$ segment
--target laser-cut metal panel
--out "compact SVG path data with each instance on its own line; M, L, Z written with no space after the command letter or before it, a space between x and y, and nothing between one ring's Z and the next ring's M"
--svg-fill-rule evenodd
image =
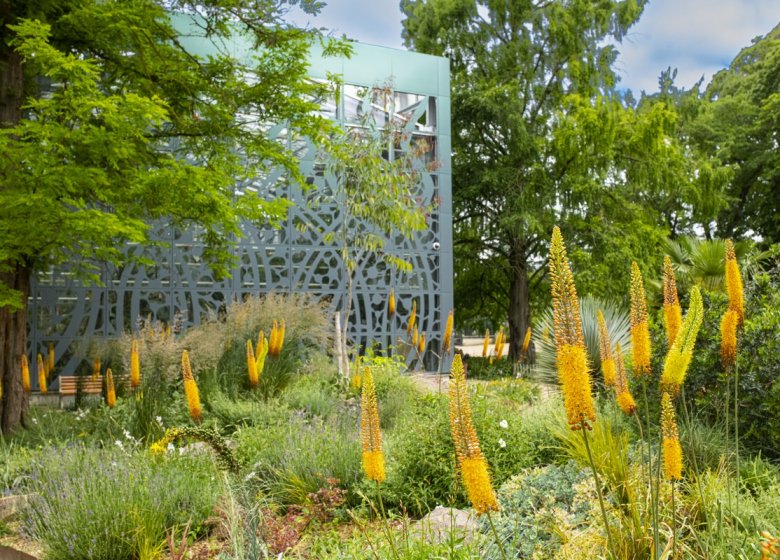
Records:
M281 170L237 186L237 192L252 189L268 197L286 195L294 202L281 229L260 228L248 223L242 224L243 235L233 248L237 264L230 278L217 283L202 258L203 248L195 231L178 231L163 223L155 229L155 238L167 245L127 248L128 254L140 251L155 264L151 266L131 264L119 268L103 266L103 287L81 286L64 266L40 275L34 280L30 305L30 357L47 351L50 341L55 344L57 374L70 374L90 367L83 359L83 350L91 339L116 336L133 329L139 316L168 321L179 314L185 327L198 324L205 316L222 311L230 301L270 292L310 292L328 299L333 310L341 308L347 290L340 252L322 236L338 227L341 210L332 198L338 187L335 177L329 176L309 139L292 137L283 124L269 128L269 134L295 150L309 188L281 183ZM384 346L406 337L406 323L413 299L417 302L419 325L428 338L427 366L432 369L438 364L432 352L437 351L446 316L453 304L453 268L452 261L449 67L446 59L397 50L355 43L351 59L323 58L319 52L312 52L311 77L324 80L328 71L340 74L344 85L337 99L323 100L321 113L344 126L354 125L366 111L372 111L378 125L390 120L408 133L389 157L401 157L414 143L425 141L432 150L415 165L421 176L419 187L408 195L435 206L428 219L428 229L406 239L400 236L387 242L387 251L414 264L410 274L391 268L381 259L362 262L357 272L352 301L351 336L353 343L363 346L376 342ZM388 319L386 301L391 289L395 289L398 311L393 320ZM377 98L370 90L377 85L392 84L392 91ZM316 199L331 201L314 205Z

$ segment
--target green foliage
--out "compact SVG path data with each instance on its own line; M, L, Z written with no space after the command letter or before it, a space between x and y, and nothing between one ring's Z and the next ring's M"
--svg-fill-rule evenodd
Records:
M76 446L71 448L49 450L37 459L26 490L34 493L25 519L26 531L40 542L46 552L46 557L54 560L78 557L111 560L132 560L159 548L164 541L166 529L183 526L189 522L191 534L198 535L204 531L204 523L214 508L220 491L219 484L213 481L216 471L210 459L172 456L153 461L145 453L129 455L119 450Z
M465 363L467 370L466 372L468 379L472 379L487 380L505 378L513 376L513 366L511 360L507 359L496 360L494 359L492 365L489 358L471 356L466 359Z
M599 341L597 311L601 310L604 315L611 341L613 345L619 342L627 359L630 355L631 342L630 327L630 316L626 309L614 302L603 300L589 296L580 298L580 307L582 322L582 329L588 354L588 361L594 379L601 380L601 364L599 348ZM558 379L556 360L556 346L552 310L548 309L540 317L535 328L537 335L535 339L536 360L530 375L543 382L556 384Z

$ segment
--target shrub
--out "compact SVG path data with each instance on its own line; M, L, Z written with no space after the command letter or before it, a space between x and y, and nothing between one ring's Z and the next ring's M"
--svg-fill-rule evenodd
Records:
M166 456L154 461L146 454L129 455L117 449L99 449L81 446L62 449L51 449L37 460L28 490L34 493L26 519L26 532L44 547L47 559L86 558L113 560L133 559L151 555L162 547L167 529L183 526L189 522L191 534L197 535L203 533L205 521L214 508L221 486L213 481L217 473L211 460L204 457Z
M487 380L513 377L513 367L512 363L509 359L493 360L492 365L489 358L477 357L472 356L467 358L465 362L467 369L467 377L470 379L476 379Z

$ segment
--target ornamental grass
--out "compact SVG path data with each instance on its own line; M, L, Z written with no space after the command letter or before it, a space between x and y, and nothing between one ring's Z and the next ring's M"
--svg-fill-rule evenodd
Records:
M699 288L694 286L691 291L689 307L674 343L667 353L661 378L661 389L674 397L678 395L682 386L693 355L693 351L697 336L703 320L703 306L701 294Z
M632 352L633 372L635 376L650 375L651 371L650 357L651 353L651 347L647 313L647 308L644 284L640 270L635 260L631 265L630 282L630 298L631 304L630 309Z
M669 348L671 347L680 329L682 320L682 314L681 307L679 302L675 275L670 257L667 254L664 258L663 281L664 302L663 307L664 325Z
M201 423L202 415L200 397L198 387L191 370L188 351L184 350L182 353L181 362L182 373L184 390L190 416L197 423Z
M367 478L378 483L385 481L385 461L381 446L381 434L375 384L370 368L366 367L363 372L362 379L361 404L361 430L362 466Z

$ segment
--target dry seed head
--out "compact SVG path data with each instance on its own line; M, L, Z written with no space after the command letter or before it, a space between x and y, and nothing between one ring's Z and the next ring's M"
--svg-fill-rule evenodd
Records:
M363 467L367 477L380 483L385 479L384 458L381 447L381 435L379 427L379 417L374 380L370 368L366 367L363 372L362 379L361 406L361 438Z
M106 402L108 407L113 408L116 404L116 394L112 371L111 368L107 368L106 373Z
M452 310L450 310L447 320L444 333L443 340L443 353L448 353L451 348L451 344L452 336L454 325L454 314Z
M29 394L31 391L31 387L29 365L27 355L23 353L21 356L21 372L23 389L25 393Z
M729 300L729 309L736 312L739 320L737 325L741 326L744 319L744 303L743 284L732 240L728 239L725 242L725 277L726 289Z
M141 383L140 360L137 340L134 337L131 342L131 356L130 379L130 384L132 389L137 389Z
M691 292L689 307L674 343L667 353L661 378L661 389L672 396L676 397L684 381L688 367L692 359L696 339L703 320L703 305L700 290L695 285Z
M739 319L737 313L730 309L725 312L721 322L721 358L723 367L728 370L734 366L736 360L737 346L737 331Z
M669 393L665 392L662 397L661 409L662 450L663 454L664 472L666 480L680 480L682 477L682 452L680 444L674 409Z

